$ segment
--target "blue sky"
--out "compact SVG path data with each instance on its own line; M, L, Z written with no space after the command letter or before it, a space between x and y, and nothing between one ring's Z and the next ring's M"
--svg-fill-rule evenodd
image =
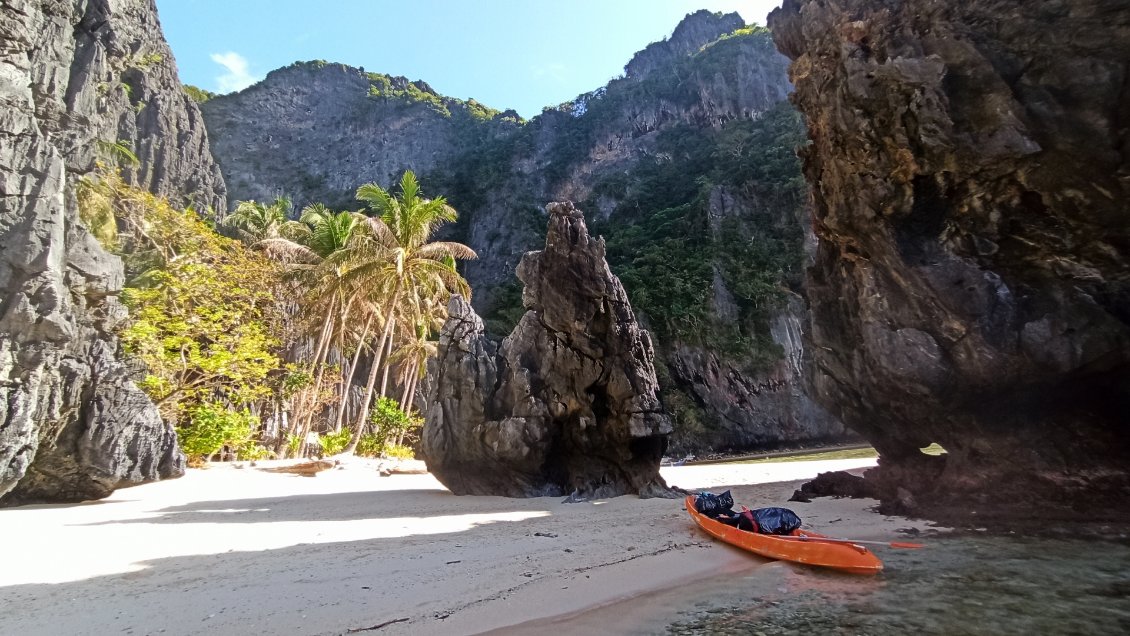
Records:
M182 82L216 92L236 91L263 77L267 72L298 60L323 59L428 82L438 92L463 99L472 98L497 109L514 108L525 117L599 87L621 72L633 53L668 36L683 16L698 9L740 13L746 21L764 24L766 14L781 0L398 0L172 0L157 0L162 27L176 58Z

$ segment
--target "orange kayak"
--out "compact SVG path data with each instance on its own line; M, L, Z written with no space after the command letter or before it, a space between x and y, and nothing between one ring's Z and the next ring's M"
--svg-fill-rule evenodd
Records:
M864 547L850 542L832 541L828 537L808 531L796 530L791 534L782 536L762 534L738 529L700 514L694 506L694 495L685 498L686 509L698 526L714 537L724 542L763 557L831 568L847 573L873 575L881 571L883 567L882 562L870 551Z

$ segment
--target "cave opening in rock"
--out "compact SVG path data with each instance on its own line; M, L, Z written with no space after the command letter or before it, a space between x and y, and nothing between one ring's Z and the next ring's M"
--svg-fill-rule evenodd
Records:
M933 178L925 176L918 176L913 179L913 202L910 213L897 220L894 225L897 248L904 259L913 264L928 264L934 257L938 250L937 242L945 227L946 220L950 214L950 193L943 190Z
M943 446L936 442L932 442L932 443L919 449L922 454L929 456L938 456L947 454L948 452Z
M597 385L592 385L585 391L591 397L590 407L597 423L602 423L607 419L611 412L608 402L606 387Z
M667 449L668 443L668 439L666 435L651 435L651 436L636 438L629 443L629 450L634 461L635 460L652 461L662 457Z

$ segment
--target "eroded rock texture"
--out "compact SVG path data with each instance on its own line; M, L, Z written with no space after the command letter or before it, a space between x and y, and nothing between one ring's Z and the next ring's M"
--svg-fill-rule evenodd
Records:
M875 478L891 496L902 485L922 509L952 503L967 513L1006 501L1031 510L1036 503L1110 512L1110 495L1124 501L1130 457L1130 141L1130 5L1121 0L936 2L923 0L789 0L769 18L779 48L791 58L796 105L805 113L813 144L807 152L805 173L815 189L815 223L820 242L810 277L815 390L820 400L876 445L883 458ZM917 449L937 441L950 452L943 458L928 458Z
M140 165L124 171L130 181L180 201L224 207L224 183L210 155L199 112L182 92L169 49L161 37L155 8L149 0L86 0L70 2L3 0L0 4L0 354L0 496L5 504L39 501L75 501L103 497L118 487L183 473L183 459L172 432L117 358L113 331L126 314L115 298L124 283L120 260L104 251L79 222L74 193L75 180L93 169L96 155L112 162L117 153L109 147L122 141L136 153Z
M669 356L672 374L685 383L688 393L701 402L707 413L717 414L717 425L711 429L683 432L681 437L696 440L700 448L761 448L784 444L838 442L852 438L843 425L804 391L805 368L810 364L803 340L803 331L806 327L807 309L803 300L794 296L788 300L786 308L772 318L770 324L772 340L782 347L783 356L762 373L753 374L704 347L677 344ZM683 450L673 442L671 455L676 456Z
M461 297L452 298L437 357L429 364L430 387L422 449L430 471L454 493L522 497L573 494L586 497L611 497L634 492L644 496L665 496L671 493L657 471L672 426L658 399L652 345L647 332L640 329L620 282L607 267L603 239L590 237L581 212L568 202L547 205L550 221L544 250L525 254L517 271L524 285L523 301L527 311L512 333L498 347L484 336L482 321Z

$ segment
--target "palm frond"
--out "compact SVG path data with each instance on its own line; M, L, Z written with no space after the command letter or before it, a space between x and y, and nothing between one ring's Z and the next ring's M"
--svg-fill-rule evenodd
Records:
M400 187L401 193L400 197L405 206L411 208L416 204L420 194L420 190L418 181L414 172L410 170L406 170L402 176L400 183Z
M311 226L315 226L323 222L334 214L333 211L322 203L313 203L304 207L301 212L299 219L301 223Z
M374 241L381 245L390 247L397 244L396 236L386 223L379 218L366 217L366 229Z
M315 252L309 248L290 240L281 238L268 238L255 242L255 247L264 251L268 256L281 262L288 263L315 264L321 262L322 258Z
M439 241L426 244L416 250L416 255L421 258L426 258L434 260L441 260L448 257L461 260L469 260L477 258L477 253L467 246L456 242L451 242Z
M304 243L309 240L311 233L310 227L303 222L287 221L280 226L279 231L279 236L286 239L299 243Z
M385 190L375 183L368 183L359 187L356 192L355 198L365 203L379 216L384 215L392 208L394 201L391 195Z

